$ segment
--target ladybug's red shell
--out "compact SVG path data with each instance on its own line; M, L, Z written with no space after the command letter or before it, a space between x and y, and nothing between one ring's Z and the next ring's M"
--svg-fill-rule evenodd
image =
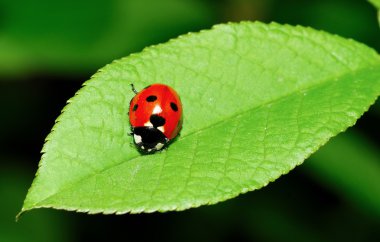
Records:
M154 146L155 142L162 142L158 140L165 140L164 144L178 135L182 125L182 105L179 97L173 88L163 84L152 84L136 94L131 100L129 110L129 117L136 144L144 151L149 149L149 152L153 152L162 148L162 146ZM162 138L155 137L158 136L162 136ZM150 149L145 147L150 147Z

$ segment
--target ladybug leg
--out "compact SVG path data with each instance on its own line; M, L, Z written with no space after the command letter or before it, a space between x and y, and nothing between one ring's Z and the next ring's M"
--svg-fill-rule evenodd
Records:
M128 136L132 136L133 137L134 133L133 134L133 129L131 126L131 131L127 133ZM133 140L133 138L130 140L130 144L131 148L133 146L135 146L135 144Z
M134 132L134 130L132 126L130 128L130 132L127 133L128 136L133 136Z
M131 85L132 90L136 95L138 93L136 89L135 88L133 83L129 84Z

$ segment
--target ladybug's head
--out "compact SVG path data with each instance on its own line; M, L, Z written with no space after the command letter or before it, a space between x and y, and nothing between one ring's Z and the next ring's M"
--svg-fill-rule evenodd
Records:
M133 128L133 132L134 140L135 144L138 146L139 150L143 153L149 154L162 149L168 141L168 140L162 132L156 128L151 126L140 126L142 127L137 127Z

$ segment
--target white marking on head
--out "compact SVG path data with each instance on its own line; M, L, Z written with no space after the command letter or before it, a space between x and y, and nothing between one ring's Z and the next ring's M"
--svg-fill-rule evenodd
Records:
M140 135L138 135L134 134L134 139L136 144L143 142L142 141L142 139Z
M161 131L163 134L165 131L164 126L161 126L156 128Z
M158 150L159 150L163 148L164 144L162 143L156 143L158 144L154 147Z
M149 121L143 124L145 125L143 126L148 127L153 127L153 124Z
M161 113L162 111L161 107L158 105L157 104L154 108L152 113L155 114Z
M153 149L148 149L148 152L151 152L152 150Z

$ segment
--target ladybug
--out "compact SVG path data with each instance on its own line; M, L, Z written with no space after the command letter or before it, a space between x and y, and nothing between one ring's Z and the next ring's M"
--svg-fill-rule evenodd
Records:
M153 153L165 147L169 142L171 140L177 136L182 127L182 105L178 95L174 89L164 84L153 84L144 88L144 89L137 93L132 83L132 90L136 95L130 100L129 117L134 142L141 153L148 154Z

